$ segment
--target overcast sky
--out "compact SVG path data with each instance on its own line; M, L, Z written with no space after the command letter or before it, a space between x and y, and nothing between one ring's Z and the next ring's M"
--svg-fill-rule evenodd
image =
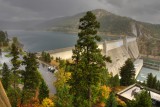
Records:
M160 0L0 0L0 20L14 21L25 20L43 20L55 18L57 17L68 16L76 14L80 12L96 9L104 9L113 13L123 16L127 16L137 20L142 21L160 24Z

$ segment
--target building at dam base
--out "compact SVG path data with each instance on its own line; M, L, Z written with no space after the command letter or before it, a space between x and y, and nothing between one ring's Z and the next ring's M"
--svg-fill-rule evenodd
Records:
M125 62L128 58L132 58L134 61L134 63L136 71L136 78L139 73L143 65L143 60L141 59L139 59L140 54L139 53L138 47L136 39L136 37L129 38L125 37L125 38L117 40L107 41L103 41L105 42L98 43L98 47L102 50L102 54L111 57L112 63L106 63L106 68L107 66L108 71L114 75L119 74L120 68L121 67L123 66ZM53 50L45 51L51 54L50 55L55 58L58 57L59 59L59 57L63 59L71 59L72 55L72 49L74 49L74 47L70 47L61 49Z

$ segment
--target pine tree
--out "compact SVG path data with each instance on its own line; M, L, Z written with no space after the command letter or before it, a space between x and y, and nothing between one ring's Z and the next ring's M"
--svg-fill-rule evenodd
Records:
M150 88L156 89L157 87L157 78L156 75L153 79L152 87Z
M113 77L113 75L110 79L110 83L111 87L115 87L120 86L120 80L118 74L116 75Z
M22 74L23 82L24 84L22 93L21 98L21 105L25 103L28 103L31 99L32 98L35 96L35 93L39 85L40 79L41 79L40 75L38 71L38 68L39 64L36 59L36 55L33 53L28 53L26 57L25 55L24 58L23 65L25 65L25 69Z
M43 61L50 63L51 62L51 58L50 54L43 51L41 55Z
M120 68L120 74L121 78L120 81L121 85L126 86L133 84L135 81L135 70L133 62L132 63L131 59L128 59L125 63L125 65L124 66Z
M12 65L13 65L12 69L13 73L13 81L12 79L13 83L12 86L13 84L13 88L14 96L13 94L14 97L12 101L12 105L13 107L17 107L19 92L18 93L19 87L18 86L18 82L20 78L19 74L20 74L19 70L20 72L19 68L21 63L19 60L19 53L18 46L17 48L15 44L12 44L11 53L11 54L13 57L11 60Z
M49 91L48 87L43 79L42 79L39 89L39 96L38 96L40 103L44 100L43 99L50 97L49 96Z
M2 83L5 90L7 91L10 85L9 83L10 81L10 71L6 63L3 64L2 75Z
M108 98L106 103L106 107L117 107L117 104L115 94L112 92L111 91L109 98Z
M46 62L50 63L51 62L51 58L49 53L47 53L46 56Z
M160 81L158 79L157 84L157 90L160 91Z
M45 52L43 50L41 55L42 59L45 57Z
M73 107L72 101L73 97L69 92L70 92L70 87L68 83L67 83L70 78L71 74L70 72L66 72L64 69L66 68L63 66L64 68L59 69L58 72L55 73L55 77L58 79L54 82L55 89L56 87L56 92L55 97L56 95L55 105L58 107ZM61 68L62 66L60 62Z
M70 83L72 95L76 97L73 102L75 107L79 107L83 106L83 107L87 106L91 107L93 102L92 103L92 98L94 93L92 93L92 87L95 87L103 81L104 83L107 82L101 79L108 75L102 75L106 73L103 72L107 72L105 62L107 58L105 56L101 55L101 51L98 47L96 43L100 41L100 37L95 34L97 34L97 30L100 26L100 25L96 20L96 19L95 15L91 12L89 10L84 17L80 19L80 23L79 28L80 32L78 34L79 39L77 40L77 44L75 45L75 49L73 50L73 54L72 59L73 57L74 64L72 64L72 73L71 78L69 83Z
M149 73L147 77L147 87L152 88L153 81L153 77L152 73Z
M135 101L133 101L133 103L131 107L148 107L152 107L152 101L150 96L148 92L146 91L142 91L141 93L135 96ZM135 106L133 106L133 105L134 105Z

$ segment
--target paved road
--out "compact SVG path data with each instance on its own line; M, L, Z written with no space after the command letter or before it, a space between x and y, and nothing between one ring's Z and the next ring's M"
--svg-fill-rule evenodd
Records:
M45 64L40 63L39 67L39 71L44 79L46 83L48 86L50 93L50 95L52 95L56 93L56 90L54 86L53 87L53 82L56 81L56 77L55 79L54 74L48 71L48 66L44 65Z
M53 87L53 83L56 79L54 76L54 74L48 71L48 66L47 66L43 64L42 63L41 61L39 67L39 72L40 72L45 81L48 86L50 93L50 95L52 95L56 93L56 90L54 86ZM4 62L8 64L7 65L11 68L12 66L10 60L11 60L11 56L10 58L5 57L6 54L7 54L9 53L4 53L3 53L1 58L0 56L0 64L3 64ZM22 67L21 65L21 69L24 69L23 65ZM0 67L1 70L3 68L1 67ZM21 58L22 60L22 57Z

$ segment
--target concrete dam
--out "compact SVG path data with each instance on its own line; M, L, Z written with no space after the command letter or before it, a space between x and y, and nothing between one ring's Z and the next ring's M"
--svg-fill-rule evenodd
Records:
M127 59L130 58L134 59L134 63L136 72L136 78L139 73L143 65L143 60L141 59L139 59L139 52L137 43L136 38L137 37L129 38L125 37L125 38L117 40L107 41L102 42L98 43L98 47L102 50L102 54L111 57L112 63L106 63L106 68L107 66L108 71L114 75L119 74L120 68L121 67L122 67ZM62 58L63 59L71 59L72 55L72 49L74 49L74 47L69 47L67 48L60 49L45 51L49 53L50 53L51 56L55 58L58 57Z

